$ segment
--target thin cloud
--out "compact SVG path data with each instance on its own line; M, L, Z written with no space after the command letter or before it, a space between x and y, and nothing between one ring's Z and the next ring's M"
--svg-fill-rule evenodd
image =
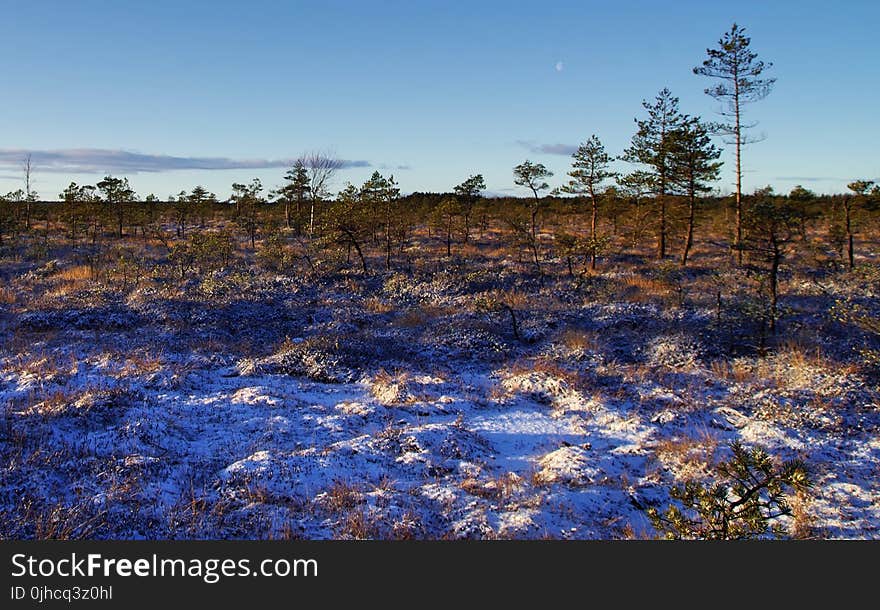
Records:
M831 177L798 176L778 176L773 179L783 181L806 182L811 182L832 181L841 180L841 178Z
M564 69L564 63L561 61L557 61L554 67L554 68L556 72L562 72Z
M247 169L286 168L292 166L296 159L237 159L225 157L182 157L167 155L147 154L115 149L81 149L42 150L0 149L0 167L20 167L24 157L30 153L35 172L58 173L74 173L97 174L108 172L116 172L132 174L143 173L153 173L182 170L205 170L209 171ZM371 167L370 162L363 160L345 160L338 160L340 169Z
M521 140L517 140L517 144L527 149L534 154L544 154L570 156L577 150L578 146L559 143L553 144L538 144L532 141Z

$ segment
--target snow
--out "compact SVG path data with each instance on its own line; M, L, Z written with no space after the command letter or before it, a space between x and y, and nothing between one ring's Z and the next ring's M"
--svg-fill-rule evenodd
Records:
M817 535L828 538L880 538L880 418L877 385L854 366L750 356L728 361L739 373L724 374L710 365L714 348L698 334L666 329L679 324L704 329L712 317L704 311L670 313L648 304L619 303L578 305L558 314L552 324L571 324L598 337L595 345L567 345L556 340L549 313L523 314L523 325L543 329L528 342L515 342L505 330L506 318L465 311L414 328L394 324L395 315L366 313L338 295L305 314L279 296L275 305L238 303L223 310L233 321L217 326L218 311L183 312L189 305L156 313L151 298L132 310L115 307L21 314L12 330L36 334L27 350L0 350L0 402L3 406L0 517L5 537L30 536L38 519L52 519L52 507L83 507L101 516L100 525L81 534L106 538L396 537L507 537L616 538L631 532L651 534L644 507L668 504L670 485L712 471L701 459L723 459L730 440L759 445L781 459L800 457L811 467L816 486L809 509ZM468 292L445 274L411 285L396 275L383 282L383 294L402 303L451 304ZM177 344L204 341L199 329L232 335L237 326L278 349L236 356L204 353ZM264 328L267 311L285 310L274 336ZM301 303L318 302L309 289L280 281L282 293L306 291ZM185 330L170 330L166 320L189 319ZM27 502L36 508L25 521L19 518ZM491 283L492 277L474 276L472 283ZM351 328L376 326L371 335ZM354 517L368 519L365 532Z

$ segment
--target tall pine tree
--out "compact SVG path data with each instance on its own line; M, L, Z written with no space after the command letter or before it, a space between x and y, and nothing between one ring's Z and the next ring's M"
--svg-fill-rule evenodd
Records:
M735 169L736 179L735 211L736 217L734 248L737 252L738 263L742 264L742 252L741 247L743 228L742 173L742 146L750 142L743 132L756 124L744 124L742 120L743 108L745 104L760 100L769 95L776 78L762 78L764 71L772 67L772 63L768 63L758 60L757 54L750 50L751 39L745 35L745 29L734 23L729 31L724 34L715 49L707 49L708 59L692 70L697 74L721 80L718 84L705 90L707 94L725 103L720 114L730 122L716 124L713 130L734 138L727 143L735 145L736 165Z
M683 127L684 118L679 110L679 99L671 94L667 87L658 93L653 104L646 101L642 103L648 114L648 119L636 120L638 128L632 139L630 147L625 150L622 159L629 162L642 165L645 169L635 171L627 176L627 183L639 185L641 192L653 195L657 206L658 219L657 248L657 258L662 259L666 256L668 236L668 215L669 195L673 192L675 184L674 176L673 149L674 134Z

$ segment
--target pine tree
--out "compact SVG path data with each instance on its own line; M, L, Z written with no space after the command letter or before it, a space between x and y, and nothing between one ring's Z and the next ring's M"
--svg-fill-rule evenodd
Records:
M464 243L469 242L470 226L470 221L473 211L475 205L480 198L482 191L486 188L483 176L480 174L470 176L467 180L454 187L454 192L457 197L464 223Z
M742 264L742 251L738 246L742 240L743 222L742 177L742 145L750 143L742 132L756 125L742 123L743 108L745 104L761 100L769 94L776 78L762 78L764 71L772 67L772 63L766 63L757 59L757 54L750 50L751 39L745 35L745 29L734 23L730 31L725 33L719 41L717 49L707 49L708 58L693 70L695 74L720 79L720 83L705 90L706 94L725 103L721 115L734 122L714 125L717 132L734 137L731 143L735 145L736 167L736 187L735 204L736 222L734 244L739 263Z
M301 230L301 222L303 206L309 197L310 189L310 179L306 168L302 160L297 160L292 167L285 175L286 184L278 190L284 203L285 225L288 229L296 228L298 234ZM294 221L291 206L295 206L295 219L296 225L294 228Z
M405 221L399 205L400 190L392 175L387 179L376 170L361 188L361 197L366 205L370 206L377 221L376 225L382 231L386 257L386 268L390 270L393 248L395 243L402 244L406 232Z
M768 322L770 332L775 333L779 315L778 306L778 288L780 267L788 254L799 227L798 215L791 202L783 198L773 197L771 189L763 189L755 192L754 201L744 227L744 239L740 246L746 256L750 268L766 278L766 313L761 317Z
M104 193L104 201L108 209L116 212L118 228L118 237L123 237L123 231L125 204L129 203L135 199L135 192L130 186L127 178L117 178L109 175L95 185Z
M72 181L67 188L59 195L59 199L64 202L64 214L69 220L71 234L71 241L76 242L77 236L77 225L80 217L84 212L84 207L94 203L96 199L95 191L97 187L90 185L79 185ZM95 210L91 210L93 214Z
M527 160L521 164L514 167L515 184L521 186L529 188L532 192L534 196L534 201L530 207L530 226L531 238L534 242L537 238L537 217L540 210L540 201L539 192L550 188L546 180L554 175L542 163L534 163Z
M854 238L852 222L852 218L855 204L863 202L867 197L869 192L875 181L863 180L857 180L848 184L847 188L853 192L855 196L845 195L842 200L844 215L844 225L847 248L847 256L848 264L850 269L854 269Z
M711 188L710 183L717 180L722 163L717 161L722 151L713 145L706 125L697 117L685 116L680 128L673 133L672 146L672 155L674 170L674 180L688 200L688 215L685 241L680 264L685 267L693 243L696 205L698 195L709 192Z
M445 242L446 256L451 258L453 233L455 233L458 217L464 218L463 205L458 199L450 197L445 197L432 211L430 218L432 227L438 230L443 235ZM467 233L467 229L465 229L465 234Z
M683 127L684 118L679 111L679 99L671 94L668 88L663 88L656 97L653 104L644 101L643 105L649 114L646 120L636 120L638 128L632 139L630 147L625 150L622 159L629 162L646 166L647 169L634 172L627 176L627 183L640 185L640 191L653 195L657 205L658 215L657 258L662 259L666 256L668 233L668 197L673 191L675 179L673 158L672 158L674 134Z
M363 200L360 189L349 183L336 197L329 205L324 216L322 229L323 239L347 247L350 260L350 252L353 247L360 260L363 272L367 274L367 265L363 250L363 244L369 234L370 222Z
M568 174L571 178L568 184L562 187L562 191L567 193L588 196L591 203L591 223L590 242L594 247L598 242L598 216L599 202L605 190L603 182L608 179L613 178L618 174L609 169L613 157L608 154L597 135L592 135L585 143L581 144L573 155L572 169ZM590 268L595 271L597 249L592 246L590 254Z
M779 521L780 517L791 515L792 511L786 496L789 491L805 493L813 486L807 465L802 460L791 460L778 464L762 449L734 442L730 446L732 454L730 459L719 464L715 470L716 480L709 485L693 481L672 488L669 495L678 502L661 511L653 506L646 511L658 534L667 539L729 540L781 537L786 533Z
M233 193L231 198L235 203L237 212L236 221L245 231L249 238L251 244L251 248L255 250L255 239L259 221L258 206L264 201L260 195L263 189L262 183L259 178L254 178L249 184L237 183L233 183L232 188Z

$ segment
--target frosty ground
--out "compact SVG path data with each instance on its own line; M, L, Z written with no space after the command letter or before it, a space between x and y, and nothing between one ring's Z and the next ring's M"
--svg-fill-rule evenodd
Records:
M880 537L880 412L875 374L861 363L858 350L870 340L828 314L835 300L852 296L876 302L875 280L817 276L787 277L785 337L768 350L755 350L755 328L715 306L706 271L687 270L684 284L627 269L610 269L586 282L560 276L539 281L510 259L472 270L451 265L365 275L342 273L318 279L224 270L183 282L151 281L127 290L75 280L72 262L22 263L4 270L9 293L21 294L0 304L0 403L4 404L1 438L0 534L4 537L185 538L635 538L655 536L645 509L669 505L671 484L711 478L713 465L727 457L731 440L762 447L777 459L801 458L810 466L814 489L791 499L794 511L785 524L795 536L828 538Z

